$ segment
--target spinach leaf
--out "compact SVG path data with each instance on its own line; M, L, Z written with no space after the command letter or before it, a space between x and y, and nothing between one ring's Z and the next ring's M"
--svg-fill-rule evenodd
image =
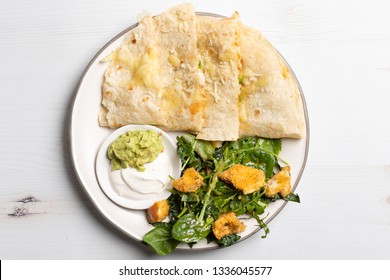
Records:
M207 141L196 139L194 135L186 134L185 134L181 136L182 140L192 146L194 151L199 155L204 162L213 158L213 153L214 155L215 150L211 143Z
M217 243L219 247L226 247L230 246L234 244L239 240L241 239L241 236L238 235L234 233L223 237L222 238L218 240L215 236L214 234L209 234L206 239L208 244L213 242Z
M159 223L155 228L150 231L144 236L143 241L153 249L157 254L162 255L166 255L172 253L176 248L180 242L173 238L171 233L172 229L172 225L165 223Z
M300 198L298 194L291 193L287 195L287 196L283 199L287 201L300 203Z
M232 245L238 241L241 237L239 235L235 234L231 234L223 237L219 240L217 242L220 247L227 247Z
M205 169L205 164L199 156L200 155L196 154L193 148L193 145L187 141L186 142L182 135L182 137L177 137L178 153L179 158L181 159L182 165L182 171L186 169L187 168L192 167L199 171Z
M205 238L211 231L211 225L214 220L212 217L209 217L205 220L199 220L192 212L181 217L174 225L172 229L172 237L177 240L182 242L189 243L196 242Z
M271 139L257 138L256 141L256 147L259 147L265 151L266 151L277 156L280 152L282 148L282 144L281 139Z
M289 194L285 197L284 198L280 195L278 194L271 198L271 199L269 200L274 201L282 199L286 201L294 202L299 203L300 203L300 198L298 194L291 193Z
M206 168L210 161L213 162L214 158L213 157L215 150L211 143L203 140L197 140L194 135L185 134L177 138L178 148L178 154L182 162L182 170L193 166L196 170L204 175L207 173Z

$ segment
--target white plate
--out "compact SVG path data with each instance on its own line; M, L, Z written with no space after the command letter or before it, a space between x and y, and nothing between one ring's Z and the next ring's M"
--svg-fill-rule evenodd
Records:
M113 202L101 189L95 171L95 163L99 149L103 142L114 130L98 126L98 114L100 109L101 95L101 86L107 63L100 63L104 57L120 46L126 33L137 25L135 24L117 35L98 52L86 68L80 80L73 104L70 122L70 148L75 172L82 186L94 204L104 217L117 228L135 240L142 241L144 234L154 228L147 222L145 211L128 209ZM300 140L286 139L282 140L283 148L280 156L287 160L291 166L292 188L294 192L305 167L309 144L309 126L307 110L302 89L301 93L306 119L306 136ZM278 201L267 207L267 215L264 221L268 223L282 210L286 202ZM253 219L246 221L247 227L240 241L245 239L259 231L256 221ZM206 249L219 248L214 244L208 244L204 241L196 244L192 249ZM176 141L176 133L168 133L172 140ZM222 17L218 15L206 13L198 13L202 15ZM180 244L178 248L190 249L186 244Z

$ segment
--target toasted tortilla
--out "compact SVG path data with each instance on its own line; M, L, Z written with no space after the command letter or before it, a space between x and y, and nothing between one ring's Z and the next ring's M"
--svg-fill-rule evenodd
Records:
M228 18L197 16L191 4L182 4L154 17L146 16L126 36L121 46L114 51L111 55L102 86L102 104L99 116L100 125L114 128L129 124L148 124L158 126L168 131L185 131L195 133L199 139L214 141L233 141L244 136L257 136L271 138L301 138L305 131L305 120L299 87L293 74L281 56L263 36L258 30L242 25L237 13Z
M198 132L202 128L203 120L202 110L203 94L199 80L200 70L198 66L199 60L196 42L196 16L192 4L184 4L175 7L155 17L148 15L143 18L136 27L127 34L123 43L111 56L111 60L106 71L102 89L103 93L101 110L99 120L101 126L118 127L128 124L149 124L159 126L166 130Z
M198 49L201 59L201 67L205 76L204 85L204 90L206 101L203 111L204 121L201 131L197 134L197 138L206 140L219 141L230 141L237 140L239 136L239 118L238 111L239 79L240 57L238 42L238 28L239 18L237 13L233 17L220 19L200 16L198 18Z
M165 111L162 106L162 85L159 72L160 70L159 59L160 54L159 43L159 35L155 27L154 19L150 16L146 16L139 22L138 26L130 31L124 43L111 54L111 59L105 73L104 80L102 86L102 106L99 117L99 122L101 126L118 127L128 124L140 124L165 125Z
M305 132L305 122L302 101L298 85L293 75L283 59L264 36L256 29L241 25L240 32L240 43L242 62L241 87L239 107L240 113L240 136L249 136L253 135L270 138L301 138Z
M160 15L154 18L156 26L159 31L160 45L160 72L163 91L163 109L166 114L166 123L162 129L173 131L182 131L199 132L203 124L202 108L204 101L203 102L202 86L200 83L200 70L198 66L199 60L197 48L196 17L195 10L191 4L184 4L175 7Z

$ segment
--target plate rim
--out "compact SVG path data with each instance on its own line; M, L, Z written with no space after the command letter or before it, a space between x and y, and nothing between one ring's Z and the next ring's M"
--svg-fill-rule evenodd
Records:
M83 83L85 77L99 56L112 44L131 30L138 26L138 21L123 30L113 37L102 46L90 60L81 75L73 94L70 105L71 109L67 119L68 133L67 141L71 159L71 163L73 171L76 176L78 182L81 186L84 192L88 197L89 201L93 204L97 211L106 221L128 237L137 242L141 242L140 240L128 232L119 225L110 219L103 209L99 206L89 193L86 183L81 177L79 173L79 169L74 156L74 147L72 130L74 121L73 117L75 113L75 107L79 94L80 89ZM300 83L295 73L289 64L280 52L270 42L272 46L277 52L285 63L291 73L297 84L300 94L303 110L305 122L305 151L301 167L294 183L291 189L293 193L299 184L306 166L310 147L310 127L309 114L306 99ZM176 251L206 251L222 248L217 246L211 246L209 247L195 248L188 247L184 248L180 247L176 248ZM287 204L287 201L283 201L276 211L269 217L268 216L266 224L269 224L284 208ZM208 16L220 18L226 18L226 16L214 13L197 11L195 12L197 16ZM261 230L259 227L238 240L236 244L248 239Z

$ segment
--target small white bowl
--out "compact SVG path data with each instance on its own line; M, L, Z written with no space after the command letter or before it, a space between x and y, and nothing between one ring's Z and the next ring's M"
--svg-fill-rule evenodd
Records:
M115 203L123 207L137 210L149 208L155 202L168 198L171 194L169 190L171 187L169 177L177 178L180 176L181 162L177 154L176 145L170 136L160 129L156 127L148 125L127 125L116 130L105 139L98 152L95 165L95 170L99 184L104 193ZM111 164L107 155L107 151L110 144L122 134L135 130L152 130L161 133L164 150L153 162L145 164L145 172L140 172L130 167L126 169L111 171Z

